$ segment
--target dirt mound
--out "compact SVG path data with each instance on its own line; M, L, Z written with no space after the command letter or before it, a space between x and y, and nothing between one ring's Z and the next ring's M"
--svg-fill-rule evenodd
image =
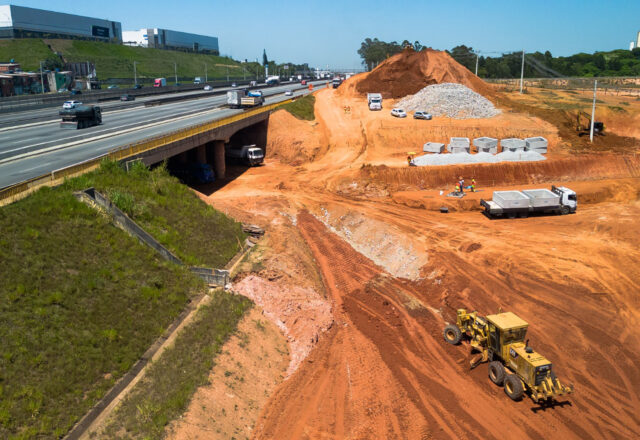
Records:
M272 114L269 119L269 125L267 137L266 154L268 158L274 158L283 163L296 166L308 162L312 161L319 155L326 151L328 145L321 135L322 131L317 129L318 122L310 122L297 119L288 112L283 109Z
M492 89L483 81L453 59L447 52L428 49L418 52L408 49L384 61L371 72L355 76L352 80L348 80L345 85L352 85L352 87L345 87L345 91L352 90L360 95L367 93L382 93L383 97L397 99L405 96L414 94L429 85L445 83L455 83L462 84L482 95L487 96L492 94Z

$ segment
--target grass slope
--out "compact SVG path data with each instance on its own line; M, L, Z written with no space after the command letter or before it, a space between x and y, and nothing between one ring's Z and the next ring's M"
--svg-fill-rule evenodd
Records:
M165 351L157 362L151 365L143 380L137 384L130 394L118 407L115 413L107 423L104 434L109 438L143 439L150 438L156 439L163 438L166 425L184 413L193 394L199 386L207 384L209 373L214 363L214 358L220 351L223 345L236 329L239 321L252 304L247 298L230 294L220 290L214 294L212 302L198 310L196 320L180 332L173 346Z
M0 40L0 62L8 62L13 59L20 64L22 69L26 71L34 71L39 70L40 62L56 56L41 39L13 39L11 40Z
M162 260L151 250L112 225L108 218L76 200L72 195L73 190L93 185L119 200L119 204L164 233L164 242L175 252L187 259L218 265L234 254L243 235L238 224L207 206L162 169L151 172L140 166L128 175L108 161L97 171L72 180L55 189L44 188L25 199L0 209L0 259L2 266L0 273L0 432L0 438L60 438L131 366L182 310L190 297L203 288L202 282L185 269Z
M173 63L177 63L177 74L179 79L185 77L191 79L196 76L205 77L205 63L209 80L226 78L228 66L229 76L242 77L243 73L241 65L237 62L227 57L139 47L133 47L107 43L77 40L46 40L54 50L61 53L66 62L94 62L99 79L118 78L134 78L133 64L135 60L138 78L145 77L149 78L166 77L168 82L172 82L175 75Z
M315 118L314 108L315 102L315 96L309 94L290 103L284 105L281 108L289 112L295 117L299 119L306 120L314 120Z

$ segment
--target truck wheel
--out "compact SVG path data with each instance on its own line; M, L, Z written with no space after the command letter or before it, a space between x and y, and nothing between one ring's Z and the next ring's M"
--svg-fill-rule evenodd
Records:
M512 400L517 401L521 399L524 393L523 385L521 381L515 374L510 374L505 377L504 383L504 388L505 392Z
M447 325L444 329L443 334L445 341L453 345L457 345L461 341L462 337L462 333L460 329L455 325Z
M570 212L570 208L567 206L562 206L560 210L561 215L568 215Z
M506 372L504 367L500 361L494 361L489 363L488 371L489 377L492 382L497 385L502 386L506 375Z

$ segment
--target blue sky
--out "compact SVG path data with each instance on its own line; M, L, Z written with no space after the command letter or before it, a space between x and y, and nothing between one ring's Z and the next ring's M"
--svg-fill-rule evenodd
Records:
M387 41L418 40L424 45L439 49L449 49L461 43L485 52L550 50L554 55L569 55L574 53L627 48L640 29L640 0L585 0L579 1L547 0L475 1L459 0L421 1L333 0L308 4L304 1L276 0L264 1L246 0L242 1L166 0L130 1L117 0L86 2L67 0L48 1L42 0L14 1L5 3L109 19L122 22L123 30L156 27L217 36L222 53L238 59L261 59L262 49L266 48L269 58L277 61L308 62L313 66L329 66L339 68L360 67L360 59L356 52L364 38L369 37Z

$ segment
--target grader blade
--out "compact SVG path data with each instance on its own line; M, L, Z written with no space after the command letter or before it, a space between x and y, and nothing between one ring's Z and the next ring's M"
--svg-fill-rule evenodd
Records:
M488 359L488 351L483 351L483 352L476 355L471 358L470 363L470 369L474 369L475 367L481 363L486 362Z

